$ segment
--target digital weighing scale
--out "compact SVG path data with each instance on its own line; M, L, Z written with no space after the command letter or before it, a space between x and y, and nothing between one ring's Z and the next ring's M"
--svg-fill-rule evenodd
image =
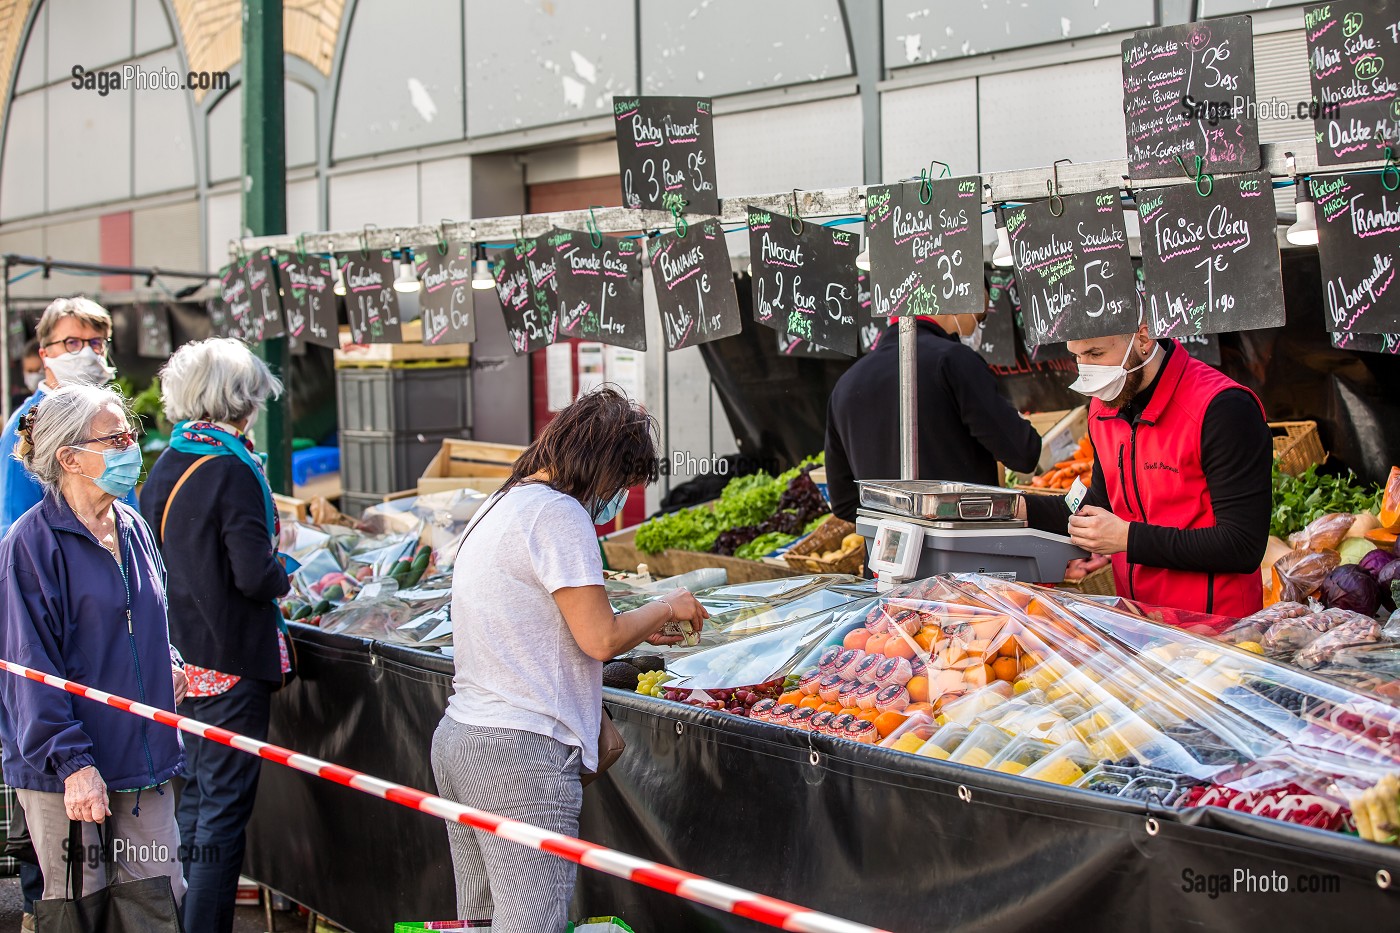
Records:
M1062 583L1068 561L1087 557L1088 553L1070 543L1069 537L1028 528L1026 522L1015 518L1022 494L1011 490L968 484L925 480L903 481L859 481L861 507L857 514L856 531L866 538L869 567L883 586L945 573L975 572L1012 575L1018 581L1036 583Z

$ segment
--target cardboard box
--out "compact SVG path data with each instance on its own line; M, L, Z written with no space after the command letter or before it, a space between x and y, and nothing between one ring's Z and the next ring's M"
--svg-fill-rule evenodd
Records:
M605 536L600 539L608 569L633 571L643 563L654 577L669 577L704 568L724 568L728 573L728 583L735 584L802 575L804 571L794 570L783 562L755 561L709 553L668 549L656 554L646 554L635 547L635 536L639 526L633 526Z
M1032 416L1032 423L1042 435L1042 451L1038 466L1038 472L1043 473L1052 467L1054 463L1073 458L1080 440L1087 432L1087 406L1080 406L1068 412L1047 413L1061 416L1044 429L1036 421L1036 417Z
M466 488L488 493L497 490L510 475L514 462L524 451L525 447L452 438L443 439L441 449L429 463L418 482L417 491L423 494Z
M360 366L389 366L411 362L448 361L461 366L469 361L471 344L422 345L422 326L420 321L412 321L402 325L402 337L404 342L395 344L383 343L364 345L351 344L351 333L348 327L339 328L340 348L334 351L334 363L337 368Z

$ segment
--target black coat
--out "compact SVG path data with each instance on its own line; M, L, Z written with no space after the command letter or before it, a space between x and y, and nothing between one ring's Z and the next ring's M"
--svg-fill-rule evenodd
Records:
M228 674L281 683L282 677L277 639L280 611L275 600L289 591L289 582L272 545L259 480L247 464L235 456L216 456L202 464L183 485L174 500L161 542L161 522L172 488L198 456L168 449L159 457L140 493L140 510L161 546L168 573L169 628L171 641L189 663Z
M997 460L1019 472L1032 472L1041 453L1041 438L998 391L994 376L980 355L929 321L918 321L916 342L918 383L918 478L998 485ZM838 517L854 522L858 503L856 480L893 479L900 478L899 377L898 326L888 327L875 351L857 361L839 380L829 400L825 446L825 465L832 510Z

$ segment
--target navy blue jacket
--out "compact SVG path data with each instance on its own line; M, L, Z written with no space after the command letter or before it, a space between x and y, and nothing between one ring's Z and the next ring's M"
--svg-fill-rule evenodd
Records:
M121 567L82 524L61 496L49 495L17 520L0 545L0 647L6 659L112 693L174 711L172 664L166 615L165 570L149 529L135 511L120 501L113 505L128 590ZM0 733L5 781L13 787L62 793L67 775L94 764L110 790L131 790L163 783L183 771L184 756L178 730L10 673L0 673Z
M227 674L279 683L283 680L277 636L282 615L275 600L289 592L289 581L272 545L259 480L251 468L236 456L215 456L192 473L173 501L161 545L169 572L170 626L172 642L188 663ZM157 537L173 487L199 456L167 448L153 466L140 494L141 512Z

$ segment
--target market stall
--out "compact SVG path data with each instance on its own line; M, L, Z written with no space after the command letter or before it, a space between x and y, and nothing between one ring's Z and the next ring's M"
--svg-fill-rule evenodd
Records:
M1354 650L1356 621L1318 606L1324 624L1274 606L1275 618L1241 621L1178 613L974 575L937 576L884 591L852 575L805 576L698 588L711 621L687 643L638 653L606 667L607 703L630 746L622 761L588 792L581 825L586 838L847 917L899 930L925 926L1036 928L1047 914L1089 928L1179 929L1184 923L1265 923L1280 929L1306 929L1343 905L1360 922L1394 916L1400 849L1366 840L1392 837L1400 805L1400 712L1375 685L1335 675L1336 649L1316 674L1293 653L1306 631L1316 647ZM484 495L460 490L377 506L353 526L291 523L287 534L303 564L292 600L316 626L293 622L301 675L274 703L272 739L318 756L418 787L434 786L426 752L451 686L450 577L438 570ZM354 930L383 929L395 919L451 917L453 885L442 826L431 819L283 769L268 768L249 836L251 873ZM585 871L579 876L578 909L618 913L639 929L758 927ZM615 608L626 609L674 583L629 576L607 584ZM1338 545L1336 518L1313 525L1299 545ZM332 875L318 869L318 851L365 851ZM1374 649L1399 635L1375 623Z

